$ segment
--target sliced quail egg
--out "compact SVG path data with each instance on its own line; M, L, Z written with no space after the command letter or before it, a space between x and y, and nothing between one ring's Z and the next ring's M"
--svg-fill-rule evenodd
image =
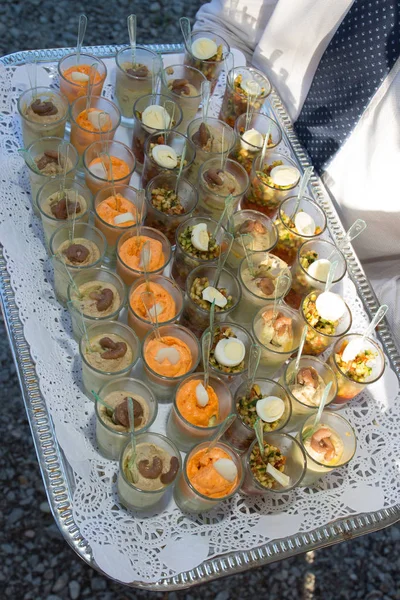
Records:
M337 294L330 292L323 292L317 297L316 302L316 308L320 316L324 319L330 321L337 321L345 314L346 310L346 306L342 298Z
M147 246L149 245L143 245L140 255L139 266L140 268L144 268L144 267L149 265L151 258L151 251L150 247Z
M89 80L89 75L82 73L78 71L73 71L71 74L71 78L73 81L80 82L88 82Z
M205 252L208 250L210 237L207 230L207 225L204 223L199 223L193 227L191 234L191 241L194 247L198 250Z
M268 396L261 399L257 401L256 406L256 410L257 414L263 422L270 423L277 421L283 414L285 410L285 405L282 399L278 397L274 396Z
M297 184L300 176L298 169L289 165L279 165L271 169L270 176L273 181L275 185L282 187L291 187Z
M191 47L191 51L193 55L197 58L201 60L205 60L209 59L214 56L217 52L218 48L216 42L209 38L201 37L194 40Z
M114 217L114 224L116 225L120 225L126 223L126 222L135 221L135 219L134 215L130 212L126 212L126 213L121 214Z
M196 387L195 393L196 395L196 400L197 404L201 407L205 407L208 403L209 402L209 398L208 393L203 384L200 381Z
M252 96L256 96L258 97L261 93L261 87L259 83L254 79L248 78L249 79L242 80L242 81L240 85L243 90L248 94Z
M311 263L307 270L308 274L312 277L322 282L326 282L330 270L331 264L330 260L324 259L319 259L312 263Z
M179 351L175 348L171 347L167 347L159 349L155 358L159 364L167 360L173 365L177 364L180 359L180 355Z
M108 114L100 110L95 109L90 111L89 111L87 116L89 121L92 125L94 129L99 130L110 123L110 118Z
M237 468L233 460L225 458L219 458L213 465L216 471L226 480L233 483L236 479L238 474Z
M227 303L227 298L218 290L211 286L207 286L202 292L202 299L211 303L215 300L215 305L220 308L224 308Z
M255 152L262 148L264 139L261 133L257 129L252 128L244 132L241 138L240 144L242 148L251 152Z
M164 306L162 304L158 303L155 303L148 311L149 313L152 318L158 317L163 311L164 310Z
M300 210L295 216L295 225L297 232L301 235L307 236L311 236L315 234L316 227L314 219L308 214Z
M175 168L177 166L178 162L176 151L170 146L161 144L155 146L152 151L152 156L155 162L160 166L164 168L171 169Z
M277 469L270 463L268 463L266 469L267 472L279 483L284 487L288 487L290 483L290 477L283 473Z
M163 107L159 105L150 105L143 111L142 116L142 123L145 129L151 133L153 129L159 130L168 129L170 124L171 119L169 114L167 110Z
M216 361L221 365L227 367L234 367L239 365L244 360L246 349L244 343L240 340L236 338L227 338L219 341L215 347L214 354Z
M348 343L342 354L342 360L347 363L354 360L357 355L363 351L363 343L361 339L354 339Z
M102 179L107 179L107 174L101 161L94 163L89 166L89 170L94 176L99 178Z

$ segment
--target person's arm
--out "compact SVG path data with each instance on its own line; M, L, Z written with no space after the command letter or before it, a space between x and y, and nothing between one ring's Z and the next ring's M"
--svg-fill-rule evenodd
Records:
M203 5L197 13L194 30L200 30L205 29L221 35L231 46L239 49L245 53L247 60L251 60L252 55L257 44L279 0L211 0L211 2Z

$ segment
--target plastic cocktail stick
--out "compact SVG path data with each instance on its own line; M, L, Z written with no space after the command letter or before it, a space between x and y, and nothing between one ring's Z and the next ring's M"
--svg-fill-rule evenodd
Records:
M178 174L176 179L175 188L175 193L178 198L178 192L179 184L182 173L184 166L185 159L187 146L186 143L185 143L182 149L181 155L180 158L180 164Z
M209 361L211 345L212 333L211 331L207 331L203 336L202 341L202 354L203 368L204 374L203 385L206 391L207 391L209 379Z
M208 115L210 98L211 92L211 86L210 82L208 80L201 82L202 110L202 120L203 122L207 119Z
M102 399L100 397L94 390L91 390L91 392L96 401L100 404L104 406L107 410L111 411L113 417L114 413L114 408Z
M134 416L133 399L130 397L127 398L128 409L130 428L131 452L131 456L129 460L128 467L131 472L133 481L134 483L138 481L137 459L136 444L136 438L134 420Z
M85 14L81 14L79 17L78 31L76 51L76 62L78 66L80 62L81 47L82 49L83 40L85 35L87 24L87 18Z
M299 209L300 204L309 181L312 175L313 171L313 167L311 166L306 168L301 179L299 189L295 206L290 219L292 222Z
M181 17L179 20L180 25L182 33L184 38L185 44L189 51L191 48L191 27L190 20L186 17Z
M261 355L261 347L257 344L253 343L250 348L248 365L248 369L247 390L246 395L249 396L254 383L256 377L256 373L259 366Z
M333 281L338 264L338 261L335 261L330 264L330 266L327 278L325 285L325 292L329 292L331 287L332 287Z
M258 417L254 424L254 429L259 447L261 457L263 457L265 451L263 434L264 436L264 428L263 421L259 418Z
M265 136L261 153L260 162L260 169L262 172L265 159L265 157L268 145L269 138L272 126L272 124L270 120L267 127L267 130Z
M207 448L206 452L210 452L217 444L218 442L229 428L236 419L238 415L232 413L227 416L225 420L221 423L214 437Z
M253 245L253 237L249 234L240 234L240 238L241 242L245 255L250 275L254 278L254 267L252 254L252 250L251 246Z
M141 292L141 298L146 310L148 317L154 328L155 334L157 339L161 342L161 335L159 331L159 326L156 305L155 297L153 292L149 291Z
M301 358L308 331L308 327L306 324L303 328L299 346L296 358L293 375L294 380L296 380L296 378L299 368Z
M136 40L137 20L135 14L130 14L127 18L127 22L129 38L130 42L132 61L132 67L134 67L136 63Z
M97 70L97 64L93 63L90 68L89 79L87 89L86 111L86 118L87 118L90 107L92 94ZM101 128L100 126L100 130L101 132Z
M230 233L225 231L224 237L224 241L226 245L226 248L224 252L220 252L218 259L217 267L213 284L214 289L218 287L218 286L222 271L225 265L227 259L232 247L234 236Z

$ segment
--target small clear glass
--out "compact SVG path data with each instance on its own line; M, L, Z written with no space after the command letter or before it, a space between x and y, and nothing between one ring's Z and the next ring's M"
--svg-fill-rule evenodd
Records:
M87 334L82 335L79 345L79 350L82 363L82 378L83 390L89 398L92 398L92 389L96 394L101 387L115 378L121 376L129 376L132 369L136 364L140 355L140 342L135 333L125 324L115 321L109 321L102 323L97 323L91 326L87 330ZM127 360L120 363L111 363L111 359L107 369L97 368L93 365L93 360L91 356L93 339L99 336L104 337L108 337L111 335L117 336L118 341L124 341L130 349L132 355L127 357Z
M67 293L68 308L71 316L72 329L75 339L79 340L84 333L83 329L82 320L87 328L96 323L101 322L118 320L119 315L125 305L126 297L126 292L124 283L118 275L107 269L101 267L97 267L78 272L68 286ZM114 299L110 307L103 311L98 311L96 306L86 311L79 302L79 298L77 292L77 288L82 293L90 293L91 288L100 287L99 289L107 288L112 290L114 295ZM75 308L69 303L76 304L82 308L82 313L79 312L78 308Z
M88 146L94 142L102 142L106 145L106 141L112 140L119 125L121 120L120 112L116 104L106 98L92 95L89 108L107 113L108 119L104 118L99 124L105 129L101 131L93 126L86 116L87 96L83 96L76 99L72 104L70 109L71 115L71 126L70 141L77 151L80 157L81 157Z
M232 217L230 227L234 236L232 247L227 259L227 265L236 272L245 256L241 235L250 235L252 239L250 244L246 244L246 237L244 242L252 253L257 252L271 252L277 242L277 230L272 220L262 213L251 210L239 210Z
M165 451L171 458L174 457L178 460L178 470L175 478L169 483L156 490L143 490L131 482L126 475L126 470L131 454L132 447L130 440L121 452L117 482L117 488L119 499L122 505L131 510L138 511L145 510L154 506L164 495L168 488L172 487L178 479L182 464L180 453L174 444L163 435L156 433L145 432L137 436L136 441L136 450L140 451L140 444L150 444L158 447Z
M33 89L29 89L22 93L18 100L18 110L21 120L22 131L24 146L26 148L35 141L45 137L54 136L60 138L64 137L66 123L69 113L69 104L66 97L49 87L40 86ZM55 111L49 104L47 112L44 106L40 107L41 111L34 106L37 112L32 109L32 104L38 100L41 103L51 103L56 110L55 114L48 114Z
M149 387L142 382L136 379L128 377L119 377L108 382L103 385L98 392L98 396L108 404L114 407L124 400L123 393L127 397L132 397L132 399L138 399L143 409L143 418L145 415L145 422L137 427L135 422L135 434L138 435L148 430L153 423L157 415L158 409L158 405L157 400ZM112 419L107 413L107 408L95 400L96 426L96 440L101 454L111 460L118 460L122 450L130 438L130 433L129 429L119 424L115 424Z
M180 167L180 160L184 147L186 147L185 156L184 160L185 164L182 170L183 177L190 169L195 157L196 153L194 144L184 135L176 131L169 131L168 133L164 133L157 132L147 137L144 148L144 162L142 174L142 186L145 188L151 179L163 173L168 174L178 175ZM154 145L160 144L170 146L176 152L178 163L176 167L170 169L160 166L154 158L152 152Z
M167 96L171 96L174 100L181 108L183 116L182 121L178 128L178 132L186 133L187 127L192 120L196 118L201 100L201 85L207 78L196 68L180 64L165 67L161 72L161 93Z
M74 81L71 77L71 72L76 71L82 72L89 77L91 65L95 64L97 68L92 93L97 96L101 96L103 87L107 74L107 69L105 63L100 59L93 55L81 52L80 57L80 62L78 67L76 60L76 52L65 56L58 62L58 71L60 78L60 90L67 98L71 105L76 98L87 95L88 81Z
M232 193L233 209L236 213L239 204L249 185L249 178L244 168L234 160L228 158L224 163L223 172L221 168L221 160L218 158L208 159L200 168L198 180L199 198L198 211L217 220L219 219L225 207L225 199ZM219 179L223 181L221 185L214 183L219 181ZM209 179L211 171L213 180Z
M135 157L130 148L121 142L112 140L105 146L100 142L95 142L86 148L83 155L83 163L86 185L91 190L94 195L101 189L110 185L111 179L106 173L99 157L100 152L107 151L111 159L114 180L114 184L119 185L129 185L132 176L136 166ZM100 167L93 167L97 162Z
M185 49L184 64L195 68L202 72L206 78L211 84L211 95L214 91L220 74L224 67L226 58L230 51L230 46L224 39L213 31L203 30L197 30L191 34L191 44L185 43ZM200 38L208 38L214 41L218 47L216 56L205 60L197 58L192 51L192 43Z
M250 104L251 110L259 113L266 99L272 91L272 87L267 77L260 71L252 67L241 66L232 68L228 73L224 96L221 107L219 118L233 127L237 118L241 115L246 112L248 104ZM259 92L255 94L251 94L251 99L249 103L250 94L246 91L246 84L250 82L254 82L254 88L250 90Z
M173 440L179 449L184 452L189 451L194 445L204 441L212 439L221 423L232 411L233 403L232 394L228 386L221 379L212 374L209 376L209 386L212 387L218 398L218 418L215 425L206 427L197 425L187 419L179 409L178 400L183 388L188 382L193 381L203 383L204 377L204 373L200 372L196 372L183 380L179 386L174 397L173 405L169 414L167 425L167 434L169 438Z
M229 156L240 163L245 169L249 176L251 174L253 162L261 153L263 147L251 143L245 140L244 135L246 131L246 112L237 117L234 126L234 130L236 134L236 144ZM269 129L270 133L267 149L271 150L279 145L282 139L282 132L278 124L266 114L255 112L250 117L247 130L254 129L260 133L264 138Z

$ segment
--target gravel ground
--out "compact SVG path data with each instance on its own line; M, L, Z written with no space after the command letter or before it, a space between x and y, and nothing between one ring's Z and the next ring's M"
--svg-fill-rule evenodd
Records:
M14 367L2 324L0 324L0 380L3 403L7 402L7 409L0 412L0 460L4 466L0 471L2 493L0 499L0 596L17 600L121 600L159 598L171 600L195 600L200 599L229 600L255 598L312 600L322 598L326 600L400 600L400 559L398 551L400 544L400 527L396 526L340 545L314 552L179 593L154 593L132 590L112 582L86 566L65 543L52 518L46 498ZM135 9L138 19L139 42L173 42L182 39L176 23L181 15L193 17L201 2L152 1L139 8L126 0L120 0L110 14L103 0L88 7L83 2L71 1L51 2L47 0L31 0L19 3L7 0L0 5L0 48L3 54L25 49L60 47L74 45L76 37L77 15L85 10L89 20L85 44L125 43L128 39L125 25L126 15Z

